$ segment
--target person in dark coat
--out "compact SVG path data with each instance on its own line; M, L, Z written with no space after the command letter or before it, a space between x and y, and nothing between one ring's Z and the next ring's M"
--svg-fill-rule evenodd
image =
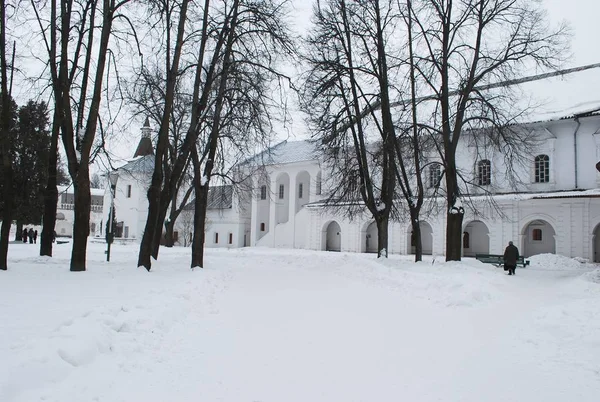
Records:
M31 244L33 244L33 240L34 232L32 228L30 228L28 232L29 242Z
M38 232L39 231L35 230L33 236L34 244L38 243L37 242Z
M505 268L507 268L509 272L509 275L515 275L516 264L519 257L519 252L517 247L513 245L513 241L509 241L509 243L505 250L504 255L504 260Z
M22 232L22 241L23 243L27 243L28 233L27 228L24 228Z

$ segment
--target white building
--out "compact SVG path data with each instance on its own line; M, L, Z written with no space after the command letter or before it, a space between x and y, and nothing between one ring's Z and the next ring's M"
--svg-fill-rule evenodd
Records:
M468 188L470 203L464 204L466 210L463 239L464 255L469 256L479 253L502 253L509 240L515 241L524 256L547 252L573 257L581 257L600 262L600 174L595 167L600 158L600 109L556 119L518 126L529 136L538 140L530 155L523 160L521 166L512 166L521 180L511 184L506 175L505 156L488 148L477 148L472 145L471 133L464 133L458 157L459 167L465 177L472 175L474 185ZM322 203L321 184L328 174L322 170L318 150L308 141L282 142L258 157L266 166L265 171L256 175L251 206L251 245L357 252L375 252L377 244L377 231L373 220L367 215L350 220L334 213ZM436 212L421 216L424 252L428 254L443 254L445 249L445 207ZM407 254L413 253L410 222L394 222L390 225L389 252ZM433 164L427 176L434 178L439 174ZM491 193L495 207L488 197L481 195L487 191Z
M58 186L58 198L55 229L58 237L72 237L73 233L74 217L74 190L72 186ZM100 234L102 224L103 202L104 189L91 189L91 201L90 224L90 236L95 236Z
M473 133L463 133L458 159L464 177L472 176L473 185L465 189L470 201L462 203L466 209L463 237L464 256L480 253L500 254L511 239L525 256L548 252L600 262L600 174L595 167L600 158L600 107L593 110L545 121L521 125L517 128L538 141L529 155L521 159L519 166L511 166L522 180L512 183L505 174L506 170L505 156L489 147L474 147L471 142ZM252 190L241 197L228 186L211 189L205 247L258 246L356 252L376 252L377 232L373 219L366 214L350 220L325 206L327 174L321 159L319 149L309 141L284 141L244 163L262 167L252 175ZM116 204L117 217L125 237L139 239L144 226L147 210L146 191L151 171L153 155L139 156L119 170ZM421 215L423 246L425 254L443 254L445 250L445 214L444 201L439 199L439 210ZM415 252L411 240L411 227L408 220L391 222L389 229L389 253L408 254ZM188 208L177 221L176 231L190 235L189 217L192 211ZM426 175L433 183L439 174L433 164ZM183 237L179 236L179 244L190 244ZM485 192L492 194L492 202ZM104 205L110 205L105 197Z
M109 222L110 206L113 201L116 225L114 232L115 238L136 241L141 239L145 225L148 209L147 193L154 167L154 152L151 140L151 129L147 118L142 130L142 137L132 159L124 165L109 174L117 178L114 194L114 201L111 192L111 185L108 177L106 177L107 184L104 193L104 208L103 212L104 222Z

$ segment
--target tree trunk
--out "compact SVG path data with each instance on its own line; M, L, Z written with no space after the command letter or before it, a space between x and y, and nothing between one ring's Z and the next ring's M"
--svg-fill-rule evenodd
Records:
M169 204L168 202L165 202L165 190L161 191L159 206L159 211L158 215L156 219L156 226L154 234L152 241L152 257L157 261L161 242L163 235L163 230L164 224L166 217Z
M415 216L411 210L411 216L412 234L411 243L414 239L415 247L415 262L422 261L423 250L420 223L418 219L418 212Z
M153 241L157 224L157 215L159 214L160 204L160 184L156 183L153 178L153 182L148 190L147 195L149 201L147 219L145 228L140 245L140 250L137 265L145 267L149 272L151 268L151 258L153 251ZM161 177L160 181L162 181L162 174Z
M389 220L389 216L383 216L380 218L376 219L376 222L378 234L378 255L377 253L378 258L388 258L388 238L389 234L388 230Z
M3 195L4 207L2 213L2 225L0 231L0 270L7 270L7 258L9 242L9 233L12 222L13 198L13 174L11 153L10 128L10 102L11 98L8 89L7 74L8 66L6 58L6 5L3 1L0 7L0 45L1 95L1 102L2 110L0 116L0 144L1 168L0 173L3 177Z
M49 153L48 174L47 182L44 197L44 210L41 235L40 240L40 256L52 256L54 235L56 220L56 215L58 199L57 180L58 146L58 139L60 127L59 116L55 109L52 131L51 141Z
M172 197L171 204L171 208L169 214L168 223L165 228L165 247L173 247L175 242L174 235L174 230L175 222L178 216L177 211L177 189Z
M86 271L86 262L87 242L89 234L89 223L91 204L91 198L89 176L87 166L82 164L77 175L77 179L74 183L74 214L73 237L73 243L71 259L70 271Z
M192 244L192 249L191 268L199 267L203 268L203 255L204 249L206 216L208 193L208 182L203 186L196 186L195 197L194 222L194 230Z
M447 215L446 238L446 261L460 261L462 252L462 225L464 213L452 213L452 211L448 211Z
M22 241L22 238L23 224L21 221L17 221L16 225L16 229L14 241Z
M174 245L174 223L173 221L169 221L165 229L165 246L168 247L173 247Z
M446 158L447 162L446 169L447 212L446 239L446 261L460 261L462 253L462 224L464 213L462 206L456 206L460 193L457 181L457 175L455 162L455 156L453 152L449 152L451 158Z

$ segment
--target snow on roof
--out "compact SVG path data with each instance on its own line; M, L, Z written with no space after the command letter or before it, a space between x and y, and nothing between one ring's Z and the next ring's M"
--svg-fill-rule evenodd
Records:
M495 202L504 201L521 201L533 199L547 199L570 198L600 198L600 189L590 189L588 190L581 190L561 191L538 193L528 193L524 192L518 193L508 193L484 195L466 195L463 197L472 201L476 201L488 199L490 196ZM311 208L316 208L324 206L328 203L326 199L305 204L305 206ZM361 199L352 201L341 201L334 204L336 205L344 205L349 204L362 203Z
M316 160L319 158L320 150L318 146L312 141L307 140L295 141L286 141L281 142L274 146L269 148L246 160L245 163L264 165L273 165L293 163L307 161Z
M119 171L125 171L130 173L139 172L152 172L154 169L154 155L145 155L143 156L139 156L129 160L126 164L122 166L117 169Z
M65 193L68 194L72 194L74 193L74 189L72 185L68 185L70 186L57 186L58 193L61 194ZM104 189L99 189L91 188L91 195L96 196L103 196L105 191Z
M207 209L232 209L233 185L223 185L221 186L215 186L209 188ZM185 210L194 210L194 204L195 200L193 200L184 207Z

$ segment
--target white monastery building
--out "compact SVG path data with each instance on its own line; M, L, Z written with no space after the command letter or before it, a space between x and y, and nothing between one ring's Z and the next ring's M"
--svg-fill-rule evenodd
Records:
M55 229L58 237L72 237L73 233L74 217L74 190L72 186L58 186L58 199ZM90 224L90 236L100 236L102 229L103 211L104 189L91 189L91 201Z
M472 147L472 133L467 132L462 135L458 163L464 177L472 176L474 186L465 189L466 197L463 236L463 255L472 257L477 253L501 254L509 241L513 241L525 257L541 253L555 253L600 262L600 174L595 166L600 159L600 106L563 117L518 125L531 138L536 138L536 143L530 153L520 158L520 166L513 166L521 180L515 184L506 177L505 155L492 151L490 147ZM283 141L244 163L262 167L251 178L252 190L242 194L225 185L211 188L205 247L231 247L256 246L354 252L377 252L377 229L367 214L350 219L339 214L322 202L327 198L327 173L318 145L309 141ZM120 237L136 240L141 238L147 211L146 194L153 166L153 155L148 122L142 129L142 139L133 159L115 172L119 177L116 188L115 205ZM425 208L421 218L424 254L443 255L445 246L445 215L444 200L439 200L439 209ZM410 254L414 251L411 242L411 226L408 220L391 222L389 229L389 253ZM191 211L184 212L176 224L180 244L185 245L191 227L185 222ZM429 165L425 180L431 188L441 173L437 165ZM107 191L103 202L105 222L110 204L110 195ZM438 156L431 154L432 162Z

